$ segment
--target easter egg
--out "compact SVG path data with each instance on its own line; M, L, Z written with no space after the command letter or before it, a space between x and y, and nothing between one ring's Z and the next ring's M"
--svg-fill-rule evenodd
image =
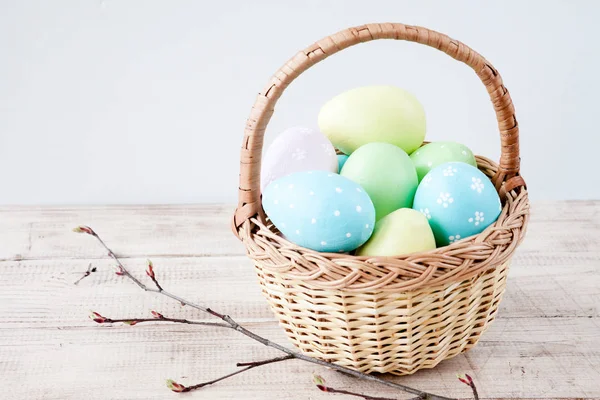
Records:
M370 143L361 147L352 153L344 165L340 174L354 181L364 188L373 202L375 208L377 220L400 208L411 208L418 183L415 168L408 155L401 149L394 145L386 143Z
M303 247L325 252L344 252L354 250L368 240L374 228L375 218L374 206L366 192L357 184L349 179L336 174L323 171L301 171L278 179L269 184L263 193L262 202L265 212L273 223L288 240Z
M408 208L402 208L391 213L376 222L374 231L370 239L361 247L357 250L356 255L365 256L397 256L417 252L431 250L436 248L436 243L433 233L426 217L421 213L415 210Z
M442 164L432 169L423 179L419 185L415 195L413 208L423 213L428 220L436 239L438 246L443 246L479 233L496 221L501 211L501 204L499 196L489 178L478 169L468 164L459 162L452 162Z
M339 154L338 156L337 154L338 162L338 171L341 171L343 167L349 156L344 154Z
M475 158L471 150L467 147L461 144L454 142L433 142L425 145L413 152L410 156L415 166L420 183L423 178L431 169L436 167L441 164L448 162L463 162L476 167L477 165Z
M281 177L298 171L319 170L334 172L338 172L338 161L334 147L322 133L316 130L302 127L293 127L282 132L272 143L262 158L261 179L261 190L265 188L269 183Z
M319 129L327 136L334 146L346 154L350 154L362 145L373 142L383 142L393 144L399 147L409 154L419 147L424 140L426 126L424 109L414 95L400 88L392 86L367 86L353 89L340 94L327 102L321 109L318 118Z

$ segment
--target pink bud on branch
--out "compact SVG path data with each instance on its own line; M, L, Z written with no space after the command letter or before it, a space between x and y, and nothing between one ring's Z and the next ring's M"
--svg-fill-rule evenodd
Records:
M174 392L180 393L186 391L186 387L170 379L169 378L166 382L167 387Z
M463 383L470 387L473 393L474 398L475 400L479 400L479 395L475 384L472 378L468 374L464 374L462 375L457 375L457 378Z
M147 260L147 264L148 266L146 272L146 273L151 279L157 288L159 292L162 292L163 290L161 286L157 280L154 273L153 264L151 260Z
M151 313L155 318L160 319L164 319L164 316L160 313L156 311L152 310Z
M103 316L96 312L91 311L89 316L94 322L99 323L105 323L107 319Z
M151 260L148 260L148 267L146 271L146 273L150 278L155 279L155 276L153 268L153 264Z
M95 236L95 232L89 227L87 226L81 225L74 228L73 227L73 231L77 233L84 233L88 234L93 235Z
M125 275L125 273L122 267L118 265L116 266L116 270L115 274L121 276Z
M325 385L325 380L319 375L314 374L313 376L313 380L319 390L320 390L327 393L328 389Z
M461 374L463 375L457 374L457 378L463 383L469 386L473 385L473 381L471 377L467 374Z

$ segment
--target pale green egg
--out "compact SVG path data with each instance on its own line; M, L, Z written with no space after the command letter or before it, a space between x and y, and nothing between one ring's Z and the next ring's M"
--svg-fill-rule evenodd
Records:
M446 141L444 142L434 142L427 144L413 152L410 156L415 166L418 175L419 183L427 173L432 169L446 162L462 162L477 167L475 158L472 152L466 145L454 142Z
M362 186L370 197L375 207L377 220L400 208L412 207L414 197L418 183L417 174L414 166L409 157L403 150L396 146L388 143L370 143L361 147L352 153L344 165L340 173L344 177L348 178Z
M424 140L426 126L424 109L414 95L400 88L392 86L368 86L350 90L340 94L329 101L322 107L318 119L320 131L327 136L334 146L346 154L350 154L362 145L373 142L380 142L389 143L397 146L409 154L419 147Z
M418 211L406 208L402 208L393 212L376 222L374 232L368 241L361 247L357 250L356 255L363 256L398 256L418 252L431 250L436 248L436 242L431 228L425 215Z

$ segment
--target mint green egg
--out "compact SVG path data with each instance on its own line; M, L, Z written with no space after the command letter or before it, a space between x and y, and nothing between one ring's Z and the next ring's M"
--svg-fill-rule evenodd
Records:
M377 220L400 208L411 208L418 183L417 173L411 159L403 150L396 146L388 143L369 143L359 148L351 154L339 174L359 184L367 193L374 204Z
M350 154L358 148L368 143L377 142L389 143L397 146L409 154L419 147L424 140L426 127L425 115L423 107L414 95L400 88L392 86L367 86L353 89L340 94L327 102L320 110L318 121L321 132L327 136L334 146L346 154Z
M427 173L432 169L447 162L462 162L477 167L475 158L471 150L467 146L455 142L446 141L442 142L434 142L427 144L413 152L410 156L417 172L419 183Z

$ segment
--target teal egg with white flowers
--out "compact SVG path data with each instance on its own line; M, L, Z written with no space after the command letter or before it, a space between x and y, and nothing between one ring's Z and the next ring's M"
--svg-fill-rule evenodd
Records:
M342 169L347 160L348 160L349 156L344 154L339 154L337 155L338 163L338 172L341 172Z
M432 229L438 246L444 246L457 241L480 233L497 220L502 208L499 196L494 186L488 177L478 169L468 164L460 162L448 162L434 168L424 176L417 189L412 207L426 216Z
M347 252L358 248L370 238L375 224L375 209L369 196L360 185L345 177L326 171L300 171L275 180L266 187L262 196L263 209L271 221L288 240L300 246L323 252Z

